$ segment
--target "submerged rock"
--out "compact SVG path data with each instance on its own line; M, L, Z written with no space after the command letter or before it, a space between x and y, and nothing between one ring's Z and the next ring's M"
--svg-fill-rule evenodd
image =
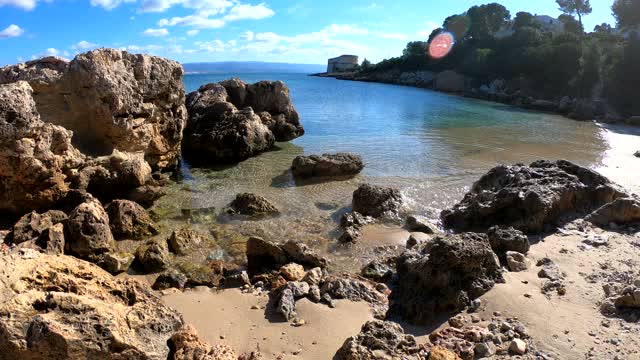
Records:
M136 359L148 358L166 359L169 354L167 339L184 324L181 316L175 311L164 305L149 287L133 279L116 279L95 265L67 256L52 256L26 250L21 253L14 253L0 256L0 266L7 274L0 278L0 345L2 351L0 357L8 359Z
M495 167L477 181L461 201L451 209L442 212L442 217L445 227L460 231L475 230L485 230L495 225L510 226L527 233L535 233L543 231L546 226L557 225L568 218L584 216L596 209L618 198L627 196L623 190L598 173L563 160L553 162L541 160L527 166L521 165Z
M252 216L262 216L275 215L279 213L279 210L268 200L261 196L249 193L242 193L237 195L235 199L230 203L229 210L238 214Z
M389 187L384 187L367 184L362 184L353 194L353 199L352 203L353 211L361 214L365 216L370 216L375 218L386 217L393 217L397 216L403 203L402 196L399 190Z
M151 219L143 207L134 202L127 200L115 200L107 206L106 210L109 217L111 230L116 239L128 239L139 240L159 233L158 226Z
M359 155L348 153L338 153L336 154L329 154L305 156L297 156L293 161L291 169L294 176L304 178L319 177L353 176L360 173L364 167L364 163Z
M417 245L414 249L405 251L397 260L397 286L392 295L392 308L409 321L420 324L429 321L435 313L458 311L469 305L472 301L491 289L497 281L503 281L498 258L492 250L488 239L485 234L464 233L460 234L435 237L432 241Z
M182 79L183 71L181 64L170 60L148 55L136 55L120 50L102 48L78 55L70 62L59 59L45 58L0 69L0 83L10 83L25 79L35 90L35 102L44 121L61 126L74 132L74 142L77 148L90 155L109 155L115 150L126 152L142 152L146 161L156 170L175 165L179 158L182 133L186 120L185 95Z
M384 353L384 358L395 359L420 359L419 353L423 350L418 344L414 336L405 334L403 329L399 324L388 321L368 321L363 325L359 334L355 336L349 337L335 355L334 359L339 360L378 359Z

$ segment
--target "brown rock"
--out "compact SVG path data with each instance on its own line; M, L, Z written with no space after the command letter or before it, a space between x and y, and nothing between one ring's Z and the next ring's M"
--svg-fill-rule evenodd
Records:
M106 210L109 217L112 233L116 239L128 239L139 240L154 235L158 234L158 226L151 219L143 207L134 202L127 200L115 200L107 206Z
M162 271L168 268L171 261L171 259L166 241L149 240L147 243L140 245L136 251L136 257L145 270L152 273Z
M305 275L305 271L303 266L295 263L290 263L285 265L280 268L280 274L286 279L290 281L300 281Z
M53 210L51 210L39 215L37 212L33 211L21 217L13 227L12 232L12 242L18 244L37 239L45 233L49 228L55 224L61 223L66 221L68 217L64 212Z
M94 199L78 206L71 212L67 224L68 234L70 236L66 240L66 250L81 257L87 257L111 251L115 244L109 225L109 219L106 212L98 200Z
M221 345L211 346L200 338L196 330L191 325L186 325L177 332L169 339L168 344L170 351L168 358L170 360L237 360L238 358L234 351L229 347L225 345Z
M403 202L401 194L397 189L366 184L362 184L353 194L353 211L361 214L365 216L370 216L376 218L388 216L391 217L398 215Z
M364 167L364 163L359 155L348 153L338 153L336 154L324 154L321 156L316 155L306 156L298 156L293 160L291 169L294 176L303 178L320 177L354 176L360 173Z
M338 351L333 359L342 360L381 359L381 358L392 359L419 359L418 355L421 349L413 335L406 335L400 325L389 321L369 321L363 325L360 333L355 336L349 337Z
M457 354L449 350L439 346L434 346L431 350L429 354L429 360L463 360Z
M619 198L610 203L602 206L584 219L598 226L605 226L613 223L621 225L640 221L640 201L633 198Z
M237 195L230 205L229 210L238 214L252 216L260 216L275 215L279 213L279 210L267 199L261 196L249 193L242 193Z
M203 243L209 239L206 235L200 233L194 230L185 228L173 231L167 242L168 242L169 250L174 253L178 255L186 255L189 251L191 249L198 246Z
M44 249L47 254L64 254L65 245L64 226L62 223L59 223L47 228L36 242L40 247Z

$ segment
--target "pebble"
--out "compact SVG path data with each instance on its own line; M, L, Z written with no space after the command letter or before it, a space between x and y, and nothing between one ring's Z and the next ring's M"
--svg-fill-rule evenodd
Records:
M251 310L252 309L256 310L259 309L259 306L255 305L251 306Z

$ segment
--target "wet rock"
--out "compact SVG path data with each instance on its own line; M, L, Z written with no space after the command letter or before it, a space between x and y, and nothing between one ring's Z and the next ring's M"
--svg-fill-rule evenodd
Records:
M334 359L339 360L374 359L381 358L381 353L386 358L402 359L417 358L421 348L413 336L405 334L401 326L395 323L388 321L368 321L363 325L359 334L348 338L337 352Z
M115 246L114 239L109 224L109 218L106 212L98 200L94 199L78 206L71 212L67 221L67 227L68 237L66 240L66 250L81 257L86 257L103 253L110 252Z
M54 65L46 58L3 68L0 72L0 83L14 82L20 80L28 81L35 91L35 102L44 120L52 124L60 125L74 132L73 140L77 148L90 155L110 155L114 149L125 152L141 152L155 170L174 166L179 159L182 131L186 121L185 97L182 79L183 71L181 63L149 55L136 55L120 50L102 48L78 55L71 62L59 61Z
M509 271L515 272L519 272L526 271L528 267L527 264L525 255L521 253L513 251L508 251L506 254L506 260Z
M262 273L265 270L277 269L288 262L288 257L284 250L277 245L257 237L250 237L247 243L246 253L249 273L254 274Z
M148 286L131 279L116 279L95 265L68 256L48 255L25 250L21 253L14 253L0 256L0 267L7 273L0 278L0 333L1 357L9 359L118 359L167 358L169 351L166 344L170 336L183 325L182 317L175 311L164 305Z
M165 290L171 288L183 289L187 282L187 277L179 271L173 270L168 270L157 277L152 287L155 290Z
M169 353L168 360L236 360L239 358L230 347L221 344L213 346L210 345L200 338L196 330L191 325L186 325L174 334L167 342Z
M36 244L40 246L48 254L64 254L65 244L64 226L62 223L58 223L46 229L36 241Z
M361 269L361 275L366 278L379 282L383 282L388 280L393 276L393 272L389 266L383 262L379 260L373 260Z
M298 241L291 240L280 247L285 253L289 260L300 264L312 267L316 267L325 268L329 264L329 260L319 255L313 251L310 247L303 243Z
M140 240L150 236L159 234L158 226L151 219L143 207L136 203L128 200L115 200L107 206L106 210L109 217L111 231L116 239L127 239Z
M200 245L208 240L208 236L191 229L184 228L184 229L175 230L171 235L167 241L169 249L172 253L179 255L185 255L192 249Z
M384 217L397 217L403 202L401 194L397 189L366 184L362 184L353 194L353 199L352 206L354 211L366 216L370 216L375 218Z
M492 250L488 239L485 234L463 233L454 235L440 236L427 243L405 252L397 260L398 285L392 296L392 309L400 313L405 319L419 324L429 321L434 313L457 311L469 305L472 301L492 288L496 282L503 281L498 258Z
M358 227L352 226L345 229L338 239L339 242L343 244L351 244L355 243L362 237L362 233Z
M261 196L249 193L242 193L237 195L230 205L230 209L234 213L251 216L264 216L277 215L280 211L268 200Z
M486 232L493 250L497 255L503 259L509 251L519 252L520 253L525 254L529 251L530 245L527 236L520 231L513 228L514 227L504 228L494 226Z
M0 210L20 215L32 210L43 211L50 208L64 197L69 189L68 173L77 168L84 162L84 157L71 143L72 133L61 126L43 122L37 109L32 87L26 82L20 81L12 84L0 85L0 173L4 175L0 181ZM9 82L2 79L8 67L0 69L0 84ZM17 78L11 82L20 80Z
M406 220L406 227L408 231L415 232L421 232L427 234L435 234L438 232L438 228L431 224L428 219L424 217L414 216L408 216Z
M18 244L37 239L43 235L50 227L56 224L65 222L68 218L64 212L55 210L51 210L41 214L34 211L21 217L13 227L11 237L13 243Z
M354 176L360 173L364 167L364 163L359 155L348 153L339 153L335 154L329 154L305 156L297 156L293 161L291 169L294 176L302 178L321 177L335 177Z
M280 273L286 280L291 281L297 281L301 280L305 275L305 271L303 266L295 263L290 263L285 265L280 268Z
M210 221L215 219L216 215L216 211L215 207L205 207L201 208L185 208L181 209L181 213L183 218L193 223L200 223Z
M278 300L276 308L276 311L283 316L286 321L290 321L297 316L295 309L295 299L293 293L290 289L285 289L280 292L279 300Z
M598 226L606 226L612 223L620 225L632 223L640 221L640 201L633 198L619 198L605 205L595 211L584 219Z
M461 231L477 229L483 231L495 225L506 227L511 226L526 233L535 233L543 231L546 226L556 225L573 217L580 217L618 198L627 196L623 190L598 173L563 160L553 162L541 160L535 162L528 166L520 165L495 167L477 181L461 202L450 209L442 212L442 217L445 227Z
M151 207L157 200L166 195L167 195L167 191L159 186L145 185L132 189L126 196L127 199L135 202L146 208Z
M110 253L103 254L98 257L96 264L102 268L110 273L115 275L120 273L127 272L129 268L135 259L135 255L125 252L108 252Z
M150 240L144 244L140 245L136 251L136 258L147 272L153 273L163 271L169 267L171 259L166 241Z
M344 229L351 227L360 228L368 224L375 222L375 219L369 216L365 216L357 212L354 211L343 214L340 220L340 224Z

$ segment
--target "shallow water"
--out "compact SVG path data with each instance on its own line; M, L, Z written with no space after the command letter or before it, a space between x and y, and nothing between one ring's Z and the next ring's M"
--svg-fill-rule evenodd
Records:
M283 79L290 87L292 99L307 133L290 143L279 143L274 150L236 165L211 169L197 169L184 165L185 180L169 187L170 195L160 200L154 210L167 229L183 226L196 226L205 231L222 223L231 233L238 232L244 236L257 235L277 242L295 239L306 241L322 252L330 253L337 268L352 270L383 246L394 245L379 240L388 237L371 235L354 247L346 249L335 245L337 219L349 207L352 193L360 183L367 182L398 187L406 199L408 211L429 217L436 221L439 212L461 198L470 185L484 172L499 163L529 162L539 159L565 159L594 168L604 168L606 155L610 150L612 136L592 122L577 122L555 115L531 112L499 104L467 99L422 89L383 84L340 81L335 79L310 77L302 74L233 74L248 82ZM296 184L288 171L294 156L338 151L356 152L364 157L366 167L361 175L351 180L314 184ZM219 214L238 192L251 192L265 196L281 210L281 217L255 221L235 220L215 215L201 220L199 224L188 224L180 216L182 208L215 207ZM226 79L233 75L198 75L185 75L186 91L194 91L202 84ZM229 236L220 240L227 257L241 258L243 237Z

